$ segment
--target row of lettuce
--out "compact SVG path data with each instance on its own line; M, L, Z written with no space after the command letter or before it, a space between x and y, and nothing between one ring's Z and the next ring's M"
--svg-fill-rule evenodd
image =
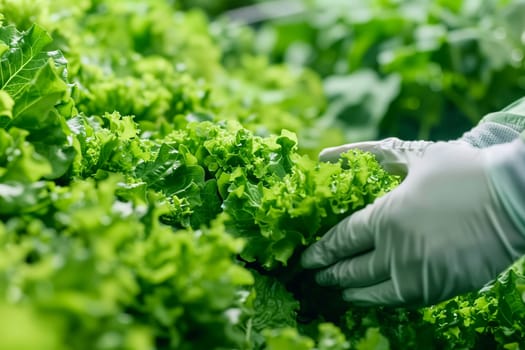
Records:
M324 114L328 123L336 123L352 141L374 137L392 135L407 139L421 138L439 140L453 139L474 125L485 114L498 110L524 95L525 64L524 57L525 6L522 0L417 0L344 1L338 0L285 0L260 2L249 1L251 10L233 13L224 2L219 1L204 8L211 17L220 19L221 15L216 7L222 4L222 16L232 16L241 21L257 22L250 47L255 51L269 56L273 62L282 62L295 67L309 67L320 73L328 100L328 107ZM198 2L174 1L183 7L201 6ZM285 9L293 9L287 17L280 16Z
M355 308L342 302L337 292L316 287L311 274L300 269L297 259L303 249L337 221L395 187L400 180L384 172L371 155L354 151L335 164L319 163L307 154L322 146L316 139L319 118L326 106L318 75L311 72L268 63L268 58L235 48L239 31L227 46L230 31L239 30L226 24L209 24L200 12L174 12L172 3L156 1L46 1L5 1L0 4L3 22L0 32L0 349L327 349L448 348L490 346L517 350L525 334L524 272L521 261L485 290L424 309ZM339 133L325 132L326 139L336 143ZM222 32L222 42L213 39Z

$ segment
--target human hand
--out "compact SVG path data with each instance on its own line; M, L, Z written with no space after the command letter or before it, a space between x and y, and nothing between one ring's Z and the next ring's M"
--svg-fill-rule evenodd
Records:
M394 305L435 303L464 292L476 290L495 277L525 251L525 238L517 229L500 201L488 174L507 145L498 145L482 149L475 148L465 142L406 142L396 139L387 139L382 141L353 144L325 150L321 154L321 160L335 160L343 152L351 148L359 148L374 153L387 170L407 177L398 187L366 207L343 220L303 253L302 263L305 268L323 268L315 276L320 285L343 288L343 299L358 304L371 304Z

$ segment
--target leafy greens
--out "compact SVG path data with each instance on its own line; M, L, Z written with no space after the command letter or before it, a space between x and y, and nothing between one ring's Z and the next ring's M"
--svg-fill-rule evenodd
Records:
M221 48L214 45L208 24L199 13L172 12L166 2L84 1L73 4L65 0L36 7L12 1L0 3L7 23L0 27L0 66L2 86L0 95L0 310L2 314L0 348L39 349L377 349L426 346L440 348L475 347L488 339L498 346L511 348L523 338L523 276L522 261L483 291L420 310L359 309L345 304L330 291L316 287L310 274L301 270L296 260L302 250L343 217L364 206L396 186L399 180L383 171L371 155L352 150L337 163L319 163L301 152L297 128L313 126L312 117L324 108L324 99L316 94L316 77L310 72L296 72L247 53L241 65L234 69L220 59ZM203 67L189 63L202 61L201 47L211 47L210 65ZM95 42L91 39L113 31L120 40ZM259 80L252 78L256 69L268 69L272 73ZM57 39L52 42L49 33L30 19L41 21ZM428 345L428 334L433 334L439 343ZM69 16L55 10L65 3ZM310 90L299 92L303 82L310 82Z

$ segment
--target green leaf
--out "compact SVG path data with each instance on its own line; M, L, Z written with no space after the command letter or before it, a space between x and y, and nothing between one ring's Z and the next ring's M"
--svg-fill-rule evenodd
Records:
M377 328L369 328L366 333L366 337L359 342L356 347L357 350L390 350L389 340L383 336Z
M26 83L18 95L14 96L15 104L13 110L13 124L27 129L40 129L46 126L48 113L58 104L58 102L65 98L68 89L67 85L61 78L55 68L52 60L50 59L41 66L35 67L32 72L31 80Z
M14 102L10 95L4 90L0 90L0 128L3 128L9 124L9 123L12 119L12 111L14 104Z
M296 318L299 307L299 302L295 300L292 294L286 290L282 284L276 278L265 276L252 272L255 278L255 283L254 288L256 297L253 303L254 311L253 322L253 326L256 331L260 332L267 329L286 327L296 327L297 323Z
M59 350L66 349L61 342L64 331L62 324L51 317L45 315L26 305L10 305L3 302L0 305L0 313L2 317L0 320L0 348L6 349L29 350L37 348L49 350L54 349Z
M377 132L379 124L386 114L392 102L398 95L401 87L401 82L399 76L392 74L382 79L375 71L367 69L362 69L345 76L330 76L325 79L324 84L326 94L331 101L330 105L325 114L326 118L334 123L338 122L345 127L347 139L356 141L373 139L377 137Z
M56 105L66 94L67 86L64 81L65 77L65 59L59 51L46 51L46 47L53 41L48 33L39 26L35 25L25 32L18 32L14 26L0 27L0 41L8 45L10 49L4 52L0 59L0 89L7 92L15 102L12 118L22 127L38 128L39 124L43 123L48 111Z
M0 89L6 90L15 100L21 95L31 82L35 75L35 71L46 65L50 58L54 59L58 65L65 65L63 58L59 52L53 51L46 52L44 49L53 41L46 31L37 25L33 25L30 29L23 33L18 32L14 26L5 26L0 28L0 41L9 46L11 50L5 50L2 55L0 65Z
M31 184L24 184L11 181L0 183L0 214L5 215L16 215L20 213L30 213L46 207L49 203L49 192L48 185L44 182L35 182Z
M319 325L318 350L345 350L350 348L350 346L341 330L332 324L330 323L323 323Z
M52 174L52 167L48 160L37 152L34 145L27 141L28 132L17 128L12 128L7 132L0 128L0 151L4 154L0 154L0 181L14 181L22 183L30 183Z
M266 350L286 350L290 349L299 350L310 350L314 349L315 344L312 339L305 336L300 335L296 329L292 328L281 328L283 329L265 330L263 333L267 341Z
M63 175L69 167L74 157L74 150L67 138L70 132L65 122L64 117L69 117L72 109L65 108L71 102L65 102L68 98L68 87L64 80L66 61L60 52L47 50L52 41L48 33L39 26L35 25L24 32L19 32L12 26L0 27L0 41L10 48L3 52L0 61L0 84L1 100L0 127L13 126L31 131L26 140L33 142L38 153L46 158L52 167L52 172L45 174L47 178L57 178ZM65 116L60 113L68 113Z

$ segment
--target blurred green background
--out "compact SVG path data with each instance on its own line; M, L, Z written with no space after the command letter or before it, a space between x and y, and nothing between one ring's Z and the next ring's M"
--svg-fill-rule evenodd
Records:
M319 122L319 126L343 131L343 139L347 142L391 136L397 136L406 139L422 139L443 140L456 138L476 124L483 115L500 109L525 94L525 67L523 63L525 36L525 0L377 0L369 1L343 0L253 1L197 1L182 0L173 2L174 6L183 9L197 8L206 12L213 24L222 23L222 30L217 31L218 41L243 46L242 50L270 56L272 63L283 63L292 67L308 67L322 77L324 91L328 102ZM233 18L237 25L230 23Z

